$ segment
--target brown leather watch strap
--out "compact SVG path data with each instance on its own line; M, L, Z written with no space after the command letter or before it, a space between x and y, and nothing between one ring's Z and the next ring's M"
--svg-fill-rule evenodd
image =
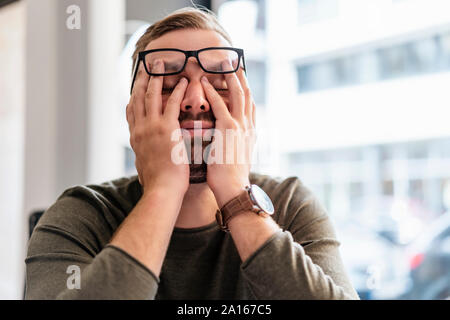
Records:
M216 215L216 219L219 225L223 231L229 231L228 226L229 221L234 217L242 213L249 211L254 211L254 205L250 197L248 190L244 190L240 195L234 198L225 204L222 209L217 211Z

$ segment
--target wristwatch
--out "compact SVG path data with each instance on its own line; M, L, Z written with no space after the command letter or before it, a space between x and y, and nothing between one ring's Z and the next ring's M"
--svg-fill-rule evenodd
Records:
M225 204L216 214L216 219L218 224L224 232L229 232L228 224L230 219L241 213L251 211L263 217L268 217L274 213L274 208L271 200L267 194L257 185L252 185L246 187L242 193Z

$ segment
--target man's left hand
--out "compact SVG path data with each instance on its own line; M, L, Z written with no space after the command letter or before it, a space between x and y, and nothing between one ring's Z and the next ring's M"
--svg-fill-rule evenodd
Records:
M239 195L246 187L250 185L249 178L253 150L256 141L255 126L255 106L247 80L243 70L239 69L236 73L224 74L229 94L229 105L228 107L222 98L204 76L202 79L202 84L213 112L216 118L216 122L213 141L211 145L213 151L212 154L218 162L208 161L207 178L207 182L214 194L220 208L230 200ZM218 152L222 152L222 157L217 157Z

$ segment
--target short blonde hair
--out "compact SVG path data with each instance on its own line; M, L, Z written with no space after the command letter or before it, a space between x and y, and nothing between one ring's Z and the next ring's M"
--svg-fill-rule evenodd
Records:
M169 15L150 26L137 42L135 50L133 54L133 69L135 67L139 52L144 51L148 44L152 41L160 37L169 32L182 29L212 30L217 32L222 36L232 45L232 41L230 37L223 27L220 24L215 14L211 11L204 8L199 8L187 7L175 11Z

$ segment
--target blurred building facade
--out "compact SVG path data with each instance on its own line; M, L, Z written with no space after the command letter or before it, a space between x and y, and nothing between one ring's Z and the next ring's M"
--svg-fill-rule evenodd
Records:
M363 269L363 281L354 276L362 293L376 288L371 297L393 298L408 286L404 282L395 288L386 285L371 285L375 269L380 282L390 276L398 278L405 268L404 246L410 244L431 222L449 209L448 188L450 181L450 128L447 122L450 93L446 85L450 79L450 5L449 1L393 0L286 0L282 4L273 0L253 1L264 16L264 28L255 27L254 36L240 40L252 59L262 64L258 72L263 72L265 84L258 84L265 96L259 106L259 118L263 117L264 129L269 131L267 158L272 159L260 168L270 174L284 176L298 176L325 204L343 242L342 251L353 276ZM368 231L374 236L361 247L354 244ZM371 252L373 257L365 262L355 260L355 256L363 256L362 251ZM348 237L349 224L358 224L352 237ZM389 241L384 248L377 248L379 241ZM230 5L237 10L239 1L229 1ZM388 267L384 261L387 256L392 263Z

